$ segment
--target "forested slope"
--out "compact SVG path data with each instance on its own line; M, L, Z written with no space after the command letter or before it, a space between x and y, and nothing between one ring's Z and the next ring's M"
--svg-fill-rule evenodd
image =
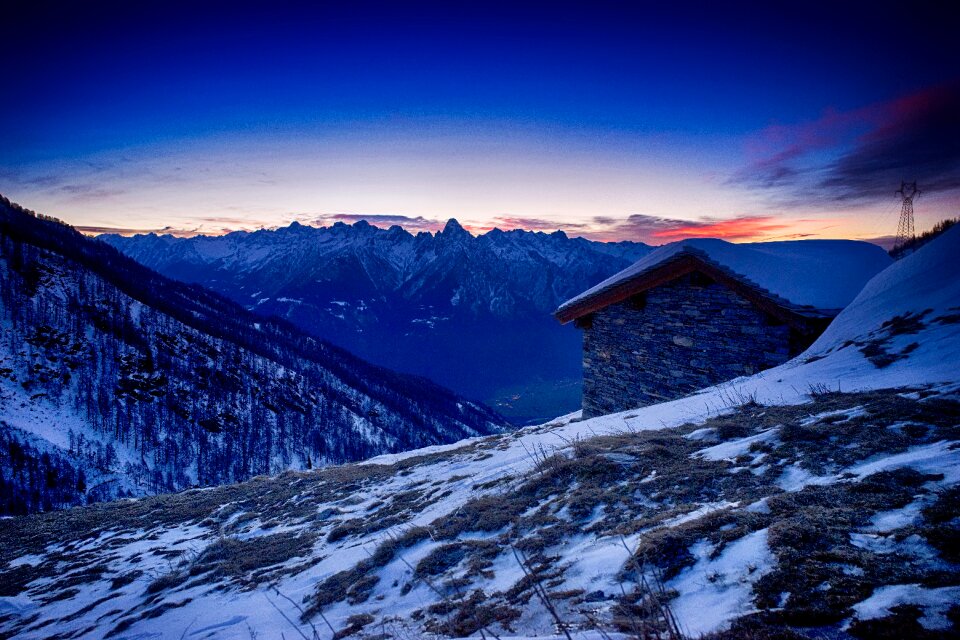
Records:
M424 379L400 375L372 365L281 322L260 318L202 287L174 282L57 221L37 216L5 201L0 204L0 513L23 513L127 495L139 495L242 480L255 475L361 459L375 454L452 441L499 430L504 420L484 407L466 401Z

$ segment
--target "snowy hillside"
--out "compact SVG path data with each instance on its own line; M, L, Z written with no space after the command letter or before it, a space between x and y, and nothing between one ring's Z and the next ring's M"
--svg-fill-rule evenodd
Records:
M580 336L572 327L560 327L549 314L564 300L625 267L651 250L643 243L599 243L555 233L496 230L474 237L452 219L441 232L411 234L399 227L383 230L362 222L318 228L295 224L274 231L236 232L220 237L100 236L104 240L145 265L176 279L203 284L260 314L280 316L371 361L392 369L423 375L472 398L480 399L520 422L533 418L545 419L579 406Z
M568 633L577 638L635 637L794 638L940 638L956 633L960 596L960 367L960 228L880 273L809 351L785 365L671 402L578 422L574 415L512 433L232 486L0 521L0 632L35 639L55 633L76 638L425 637L447 636L524 637Z
M0 514L29 512L97 501L244 480L257 475L363 459L369 456L497 432L504 421L493 413L424 380L387 372L281 323L262 320L211 292L169 280L62 224L35 217L0 200Z

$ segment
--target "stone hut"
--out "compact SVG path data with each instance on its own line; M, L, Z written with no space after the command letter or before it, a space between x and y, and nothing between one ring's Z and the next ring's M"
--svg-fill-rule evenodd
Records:
M670 244L653 251L632 266L561 305L553 314L562 323L573 321L583 332L583 416L588 417L621 411L680 397L708 386L778 365L805 350L823 331L836 314L854 298L870 278L892 262L881 248L865 242L826 240L738 244L712 239L699 239Z

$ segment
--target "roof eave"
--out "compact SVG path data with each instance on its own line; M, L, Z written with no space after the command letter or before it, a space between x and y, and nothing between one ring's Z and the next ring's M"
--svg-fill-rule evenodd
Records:
M572 304L560 306L553 314L557 320L564 324L626 299L641 292L660 285L680 277L695 270L699 262L692 253L683 252L666 260L647 270L634 275L608 288L581 299Z
M691 251L685 251L643 272L634 275L606 289L599 291L572 304L560 306L553 314L558 321L564 324L582 317L695 271L700 271L729 288L751 302L761 310L805 333L821 330L840 310L796 307L741 279Z

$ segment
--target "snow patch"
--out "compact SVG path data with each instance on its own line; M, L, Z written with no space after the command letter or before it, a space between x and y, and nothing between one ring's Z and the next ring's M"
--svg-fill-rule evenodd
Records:
M715 547L706 541L701 541L692 546L691 551L697 558L697 563L666 584L667 589L674 589L680 594L669 604L682 630L693 638L727 628L732 620L753 611L752 585L775 567L776 561L768 546L767 539L768 529L763 529L747 535L727 545L718 557L709 559Z
M918 621L927 630L949 629L952 625L946 616L946 611L960 600L960 586L927 589L917 584L888 585L876 589L871 596L853 607L856 616L860 621L886 617L890 615L893 608L906 604L919 606L924 609L924 614Z
M922 510L925 505L924 501L916 500L901 508L877 513L871 518L868 532L885 533L889 532L916 524L922 521Z
M753 443L766 442L773 442L776 438L779 427L774 427L750 436L721 443L698 451L691 455L710 461L720 461L724 460L731 461L742 455L748 454Z

